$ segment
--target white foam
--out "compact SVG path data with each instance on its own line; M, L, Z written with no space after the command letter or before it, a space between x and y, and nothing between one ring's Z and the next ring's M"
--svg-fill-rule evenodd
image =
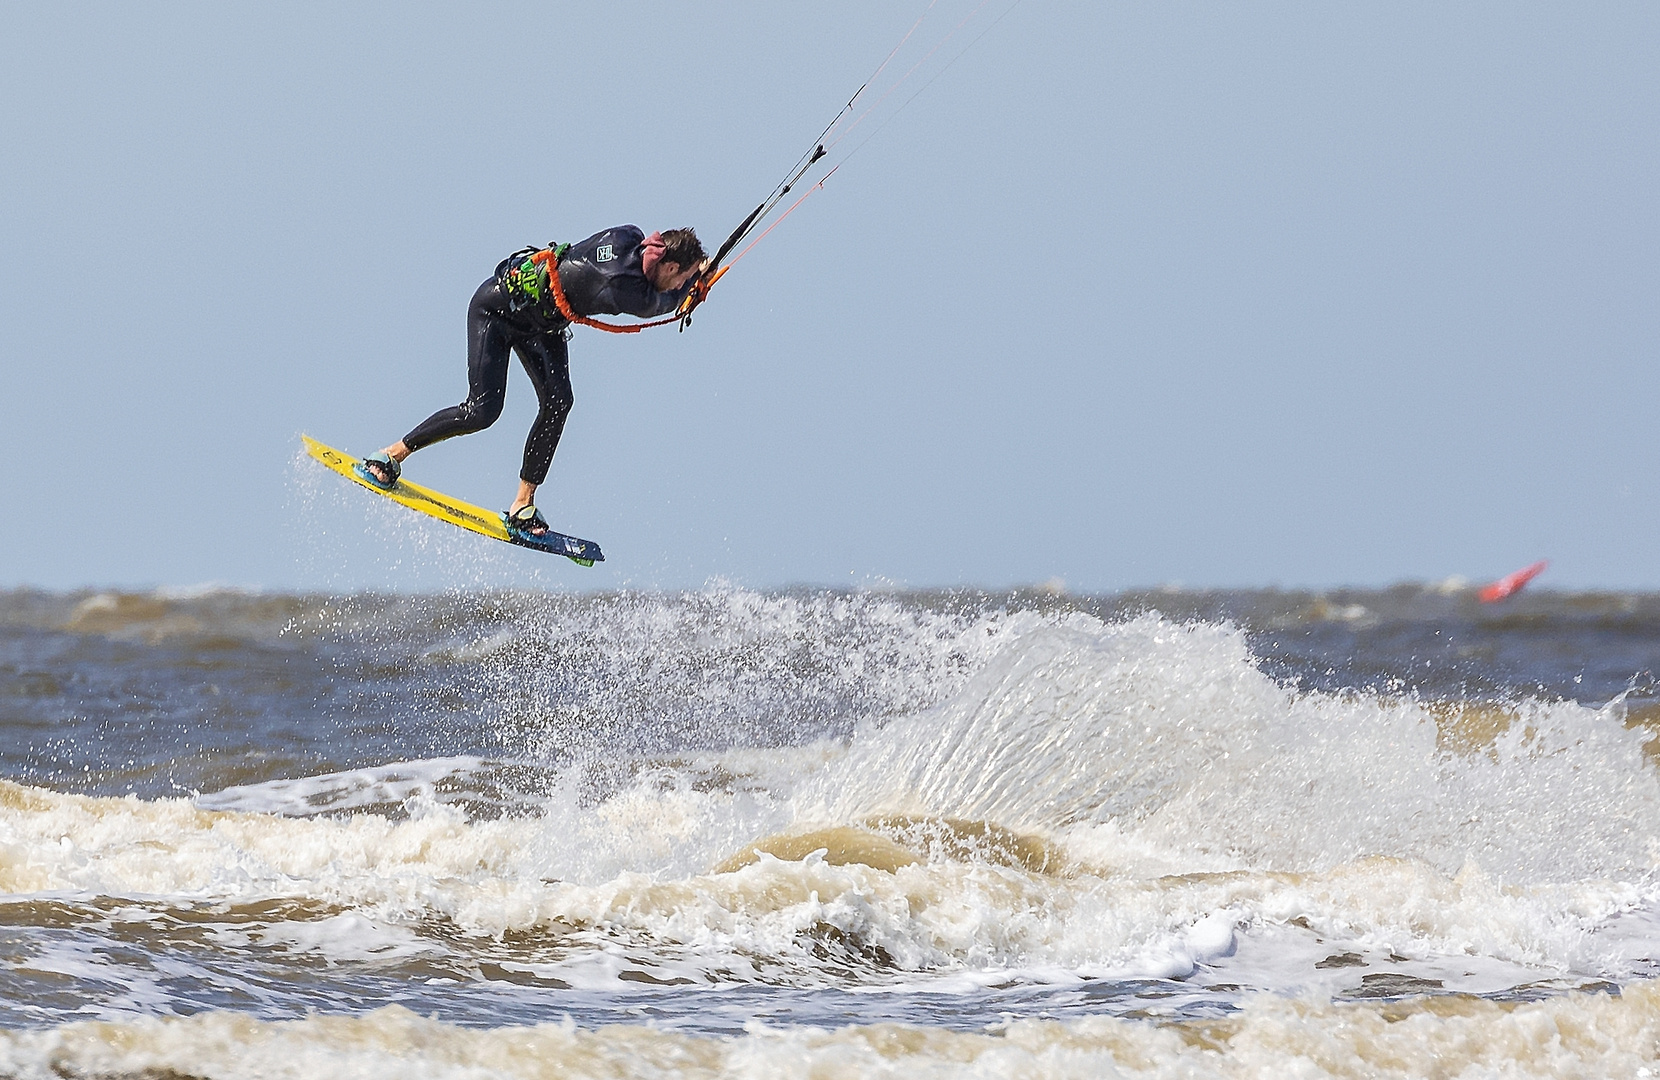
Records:
M402 959L422 955L439 955L444 951L438 943L419 938L410 927L394 925L355 913L343 913L334 916L308 921L279 921L262 926L247 935L251 941L292 953L308 953L324 956L334 961Z
M888 1024L822 1029L773 1029L754 1024L743 1036L707 1038L624 1024L586 1032L569 1023L468 1030L393 1007L357 1017L319 1017L267 1023L229 1012L113 1023L77 1023L49 1029L0 1031L0 1073L30 1080L69 1075L209 1075L230 1080L340 1075L395 1080L473 1077L674 1077L773 1076L933 1078L1049 1077L1236 1078L1275 1076L1367 1078L1476 1077L1644 1077L1653 1076L1660 1037L1660 992L1649 984L1617 997L1576 995L1510 1008L1472 1001L1453 1011L1392 1013L1375 1006L1257 998L1234 1020L1189 1026L1158 1025L1098 1017L1068 1022L1019 1020L980 1034Z
M471 773L485 766L484 760L471 755L396 762L388 765L229 787L194 797L195 804L203 809L237 811L297 816L399 804L421 796L432 797L435 786L442 780Z
M863 727L850 741L635 761L597 788L585 759L556 774L537 815L478 822L431 798L436 782L486 765L475 758L446 758L231 789L194 800L93 799L0 784L0 891L18 896L168 897L187 901L304 898L346 921L270 932L297 949L361 957L408 947L407 929L437 922L477 937L536 930L576 936L563 980L615 979L598 941L697 979L771 978L804 985L840 984L850 967L871 985L987 977L1224 978L1279 990L1342 988L1348 975L1315 974L1316 947L1409 963L1411 975L1486 989L1502 978L1640 975L1660 938L1649 838L1660 833L1660 790L1634 733L1610 713L1562 703L1521 703L1510 729L1474 751L1442 748L1433 711L1413 701L1294 692L1261 675L1236 630L1143 617L1116 625L1073 614L983 627L988 658L936 707ZM1036 873L970 854L929 853L893 869L769 857L724 874L712 868L768 835L863 823L884 812L963 819L1031 832L1063 857L1058 872ZM1273 966L1257 943L1302 941L1315 940L1294 970ZM401 820L349 811L391 802L409 811Z
M1417 962L1466 955L1547 975L1569 972L1628 974L1654 942L1653 897L1637 885L1583 883L1525 890L1502 888L1473 870L1451 878L1420 862L1373 859L1300 875L1248 871L1151 879L1096 872L1057 876L974 862L916 863L889 871L859 864L831 866L819 852L795 862L768 857L728 873L650 874L627 870L586 882L553 879L547 855L579 842L550 818L470 822L440 808L396 823L375 816L302 819L201 811L182 801L101 800L11 789L3 801L32 803L29 812L0 814L6 845L0 883L15 895L167 896L176 900L301 898L343 911L319 921L260 930L254 939L342 958L403 955L423 947L409 929L437 918L477 936L519 931L593 932L647 948L646 961L701 980L743 979L754 961L790 982L816 986L845 977L822 969L814 952L828 943L876 983L981 971L1028 979L1049 968L1092 978L1184 978L1208 967L1235 981L1287 990L1321 984L1308 970L1255 969L1252 950L1239 945L1300 921L1333 949L1404 955ZM576 949L568 962L580 970L597 961ZM584 985L590 976L575 972L557 977ZM1618 927L1618 938L1598 940L1606 927Z

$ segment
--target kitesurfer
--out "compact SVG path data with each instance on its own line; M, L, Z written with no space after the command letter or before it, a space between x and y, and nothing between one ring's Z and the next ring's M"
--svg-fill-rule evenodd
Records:
M517 493L505 517L509 530L534 539L548 532L548 524L534 504L535 491L544 481L573 401L568 365L569 318L560 309L580 317L626 314L651 319L677 310L708 261L693 229L676 229L648 235L633 224L608 229L575 244L544 251L528 248L503 261L474 294L468 309L468 395L459 405L439 410L393 444L361 461L355 471L377 487L390 490L401 476L401 463L412 453L442 440L483 430L499 419L505 399L509 351L517 354L539 397L539 412L526 441ZM556 297L547 268L554 263L563 297Z

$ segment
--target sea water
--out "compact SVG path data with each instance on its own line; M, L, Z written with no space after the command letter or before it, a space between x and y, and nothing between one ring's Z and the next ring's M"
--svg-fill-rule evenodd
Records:
M1490 608L1457 582L1365 592L1157 592L1117 595L849 590L570 593L460 589L423 595L172 592L0 592L0 1075L22 1077L1043 1076L1645 1076L1656 1070L1660 1031L1660 778L1656 758L1660 596L1533 592Z

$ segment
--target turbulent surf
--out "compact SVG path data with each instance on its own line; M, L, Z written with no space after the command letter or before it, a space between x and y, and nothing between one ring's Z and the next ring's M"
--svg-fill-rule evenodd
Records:
M1493 608L1454 584L1347 593L771 592L720 586L692 593L315 595L234 592L0 592L0 1075L848 1075L1219 1076L1646 1075L1660 1048L1660 777L1654 762L1660 597L1529 593Z

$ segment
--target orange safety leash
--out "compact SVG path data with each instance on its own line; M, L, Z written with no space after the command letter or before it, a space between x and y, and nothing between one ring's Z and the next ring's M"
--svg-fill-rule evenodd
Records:
M673 315L639 324L623 325L603 322L576 313L571 307L562 287L554 257L554 250L550 248L535 252L530 257L533 262L544 265L548 272L550 289L558 310L568 321L613 333L636 333L648 328L679 322L691 313L686 302L682 302L681 309ZM695 288L693 293L688 294L687 301L697 294L700 303L702 297ZM700 291L707 293L707 285Z

